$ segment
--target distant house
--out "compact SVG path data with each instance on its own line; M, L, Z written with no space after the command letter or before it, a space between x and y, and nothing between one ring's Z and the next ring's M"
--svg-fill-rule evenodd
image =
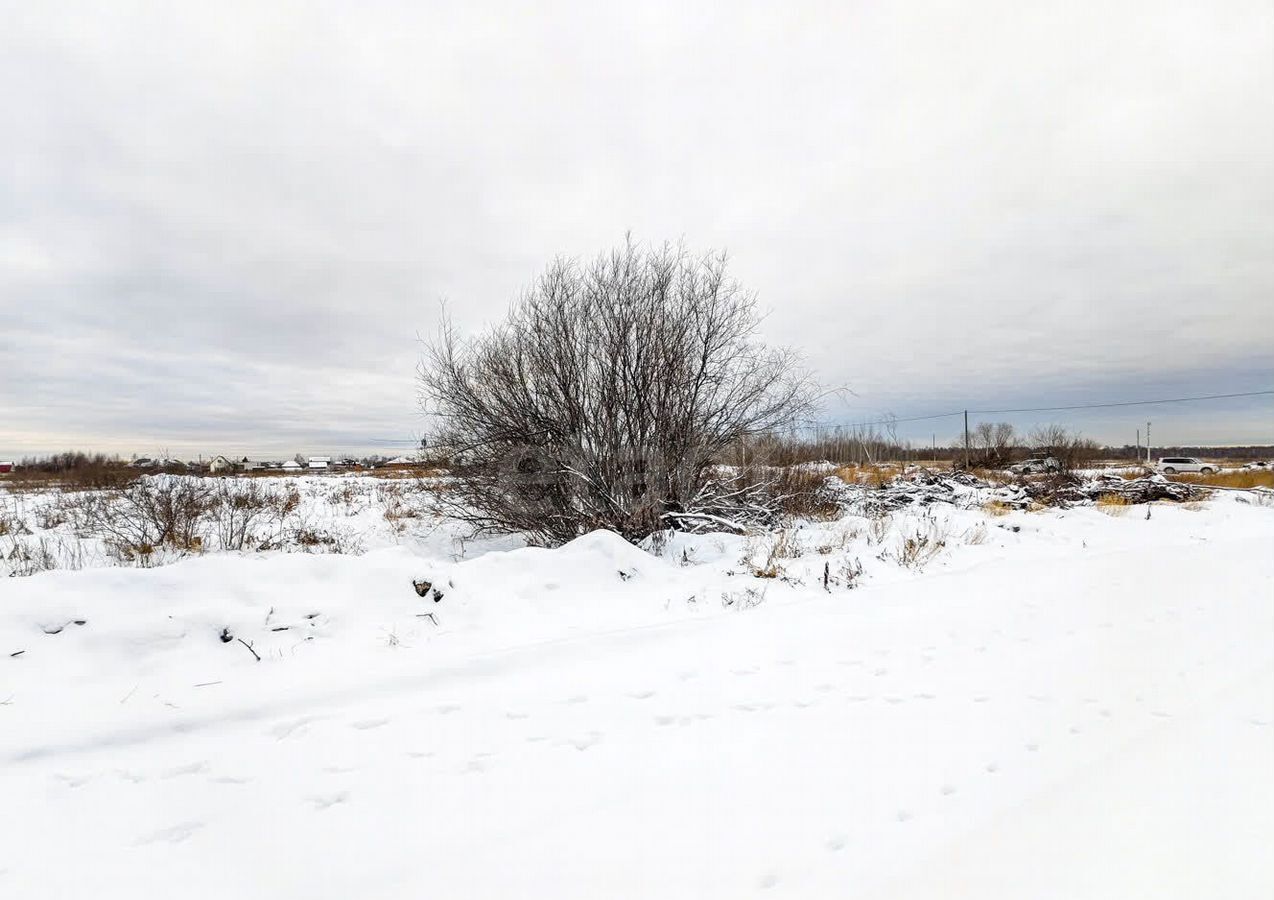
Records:
M0 474L12 472L15 467L15 463L11 461L0 461Z
M218 455L211 460L208 466L208 472L212 474L233 473L239 466L239 464L222 455Z
M301 470L302 466L294 460L286 460L280 468L283 472L296 472Z
M326 469L330 467L331 463L331 456L312 456L308 458L308 469Z

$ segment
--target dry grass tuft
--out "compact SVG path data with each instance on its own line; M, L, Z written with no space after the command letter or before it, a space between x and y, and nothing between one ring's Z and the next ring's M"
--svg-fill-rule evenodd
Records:
M1107 493L1099 496L1096 500L1097 507L1103 512L1112 516L1120 516L1127 512L1128 507L1133 505L1132 501L1125 496L1115 493Z
M839 468L835 474L848 484L878 488L889 482L897 473L893 468L881 466L863 465L864 466L850 465Z
M998 517L1004 516L1014 511L1014 507L1010 505L997 500L992 500L983 505L983 511L991 516Z

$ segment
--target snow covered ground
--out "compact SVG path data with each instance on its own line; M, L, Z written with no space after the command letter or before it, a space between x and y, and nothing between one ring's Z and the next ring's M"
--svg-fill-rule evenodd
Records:
M209 554L158 568L90 568L0 580L0 897L246 898L569 897L1271 897L1274 880L1274 508L1230 492L1201 505L1057 510L995 514L946 506L876 521L852 517L756 538L680 535L654 555L599 532L554 550L519 548L513 540L457 546L445 526L369 539L365 555ZM942 541L934 555L905 566L907 540ZM416 596L411 580L429 579L445 596Z

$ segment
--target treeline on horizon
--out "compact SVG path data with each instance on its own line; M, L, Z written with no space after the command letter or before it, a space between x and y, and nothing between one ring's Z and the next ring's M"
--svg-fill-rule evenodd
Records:
M17 467L26 471L53 475L91 470L102 470L130 466L133 461L117 454L77 451L66 451L42 456L26 456L15 462ZM1196 456L1217 459L1262 459L1274 457L1274 445L1249 444L1245 445L1155 445L1150 448L1151 458L1167 456ZM871 447L871 457L876 461L956 461L962 458L965 449L962 444L941 445L936 447L907 445L882 442ZM781 465L816 461L832 448L817 442L783 441L771 446L774 462ZM1144 460L1147 450L1145 446L1124 445L1120 447L1098 445L1094 449L1099 460ZM376 455L357 459L359 463L372 464L384 462L388 457ZM1030 445L1014 447L1018 455L1031 452ZM830 459L831 462L848 462L842 459Z

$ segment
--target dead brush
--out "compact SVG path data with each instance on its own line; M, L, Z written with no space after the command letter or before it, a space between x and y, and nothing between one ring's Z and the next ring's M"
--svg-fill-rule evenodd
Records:
M922 569L940 554L947 545L949 534L946 528L933 519L927 518L910 534L904 534L898 545L890 555L902 567L918 571Z
M816 546L816 552L820 555L829 555L844 550L856 540L862 533L858 528L851 526L841 526L831 536Z
M985 524L980 522L965 531L962 535L962 539L966 545L973 546L982 545L987 541L989 534Z
M794 529L782 529L772 536L774 537L763 546L757 541L749 541L742 562L749 573L755 578L770 579L782 577L785 571L782 561L799 558L804 552L804 546ZM763 554L758 563L758 556Z
M998 500L992 500L982 505L982 510L990 516L997 517L1005 516L1016 510L1013 506Z
M826 472L789 467L782 470L775 478L769 489L776 497L782 511L786 515L824 521L835 519L840 515L841 505L828 487L828 476Z
M882 544L888 535L892 527L892 518L887 515L878 515L868 520L867 534L868 538L868 543L878 545Z

